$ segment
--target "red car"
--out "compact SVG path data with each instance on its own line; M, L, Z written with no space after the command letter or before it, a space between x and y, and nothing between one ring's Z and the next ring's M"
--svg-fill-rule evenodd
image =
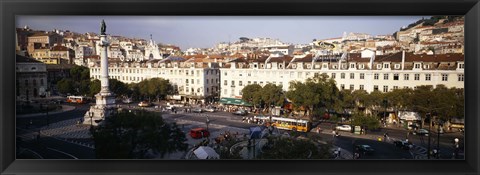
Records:
M208 137L210 135L209 131L208 131L204 128L193 128L195 129L191 129L190 132L190 136L193 138L197 139L205 137Z

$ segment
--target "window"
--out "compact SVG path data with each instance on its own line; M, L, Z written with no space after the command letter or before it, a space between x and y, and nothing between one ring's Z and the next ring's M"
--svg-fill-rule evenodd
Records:
M420 68L420 64L416 63L418 64L415 64L415 69L419 69Z
M364 85L360 85L359 88L360 90L364 90Z
M388 92L388 86L383 86L383 92Z
M336 73L332 73L331 75L332 79L335 79L336 77Z
M28 80L25 80L25 86L28 86Z
M442 74L442 81L448 81L448 74Z
M394 80L399 80L399 75L400 74L396 73L394 75Z
M224 85L227 85L227 80L224 80ZM188 80L187 78L187 82L188 84Z
M460 63L459 66L460 69L464 69L464 63Z
M231 82L231 86L235 86L235 82L234 84L235 81L232 80Z
M354 79L354 73L350 73L350 79Z
M389 64L384 64L384 68L389 68Z
M374 79L377 80L379 79L379 74L377 73L374 74Z
M364 69L364 65L362 64L358 67L360 67L360 69Z
M414 80L419 80L420 78L419 79L420 75L421 74L415 74L414 76Z
M432 80L431 79L431 74L426 74L425 76L425 80L428 81Z
M44 84L44 79L40 79L40 83L42 87ZM463 75L462 74L462 76L463 76ZM462 81L463 81L463 80L462 79Z
M242 81L239 81L239 86L243 86Z
M246 82L248 83L249 86L251 83L251 81Z
M227 76L227 72L226 73L225 71L224 76ZM188 73L187 74L188 76Z
M379 89L378 90L378 85L374 85L374 91L378 91Z
M341 79L345 79L345 73L341 73Z
M364 79L364 73L360 73L360 79Z
M298 72L298 78L302 78L302 72Z
M226 96L227 92L227 89L224 89L224 93ZM188 88L187 91L188 93Z
M36 79L33 79L33 86L36 86L37 84Z
M464 81L464 74L458 74L458 81Z
M353 91L354 89L354 85L352 83L350 86L350 90Z
M377 69L381 69L381 64L377 64Z
M404 74L404 80L409 80L409 74Z
M400 69L400 64L395 64L394 68L396 69Z
M398 86L393 86L394 91L395 90L398 89Z
M341 90L344 90L345 89L345 85L343 84L341 84Z
M355 64L351 63L353 64L350 64L350 68L355 68Z
M257 81L254 81L254 84L257 84Z
M384 80L388 80L389 79L389 75L390 74L386 73L384 75Z

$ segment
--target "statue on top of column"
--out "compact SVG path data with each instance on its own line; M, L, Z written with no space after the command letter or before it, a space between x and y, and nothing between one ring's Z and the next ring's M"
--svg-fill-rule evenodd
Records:
M104 21L105 20L102 20L101 25L101 35L107 35L105 34L106 30L106 25Z

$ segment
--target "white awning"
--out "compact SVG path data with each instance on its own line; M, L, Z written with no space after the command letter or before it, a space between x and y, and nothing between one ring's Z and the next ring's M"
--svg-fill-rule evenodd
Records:
M398 117L402 120L406 120L410 121L417 120L421 120L421 116L416 112L403 111L399 111L398 113Z

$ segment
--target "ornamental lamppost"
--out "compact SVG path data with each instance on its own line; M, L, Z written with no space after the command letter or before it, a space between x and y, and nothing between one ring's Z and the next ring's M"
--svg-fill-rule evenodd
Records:
M454 159L457 159L458 158L459 148L459 140L460 139L456 138L454 140Z
M90 128L91 132L93 129L93 119L94 113L90 111L89 114L90 119L91 123Z
M386 116L387 108L387 104L388 102L386 98L384 98L383 101L384 106L383 121L384 126L386 122Z
M209 131L209 125L210 121L208 115L206 117L206 123L207 131Z

